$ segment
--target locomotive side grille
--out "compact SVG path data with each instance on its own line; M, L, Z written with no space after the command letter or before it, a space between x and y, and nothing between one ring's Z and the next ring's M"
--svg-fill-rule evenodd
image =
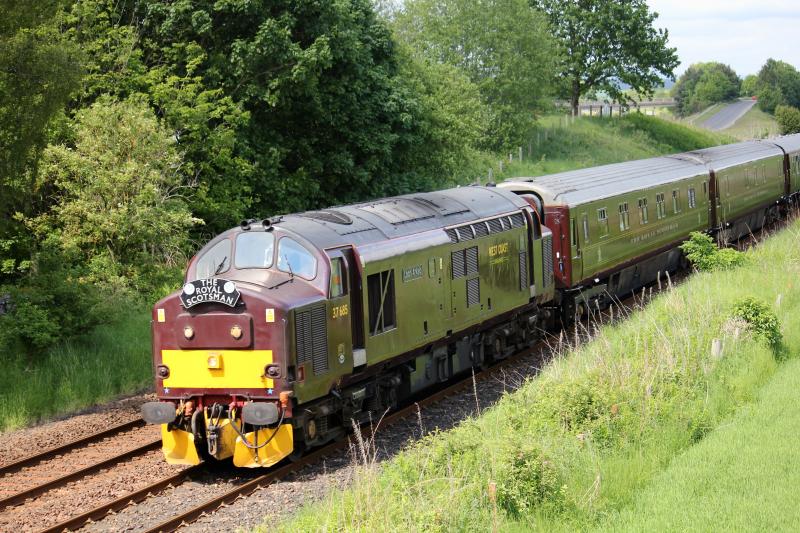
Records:
M472 240L474 237L472 228L468 225L457 228L459 240L462 241Z
M298 365L308 362L312 363L314 374L318 375L328 371L326 310L324 305L295 313L295 334Z
M452 279L457 279L466 275L465 257L462 249L451 254L452 266Z
M512 228L513 227L521 227L525 225L524 218L524 216L520 213L515 213L517 214L511 215Z
M524 291L528 289L528 278L527 255L527 251L523 251L519 253L519 265L520 287L520 291Z
M458 236L456 232L456 230L451 228L452 229L447 229L446 232L452 244L453 243L458 243Z
M469 276L473 275L478 274L478 247L472 247L465 250L466 262L466 275Z
M325 306L320 306L312 309L312 322L313 368L315 375L319 375L328 371L327 336L326 311Z
M553 270L552 245L552 237L548 235L542 237L542 262L544 277L544 283L546 287L553 284Z
M297 312L295 316L295 327L296 349L297 364L299 365L309 361L311 357L312 347L311 340L312 336L311 319L311 314L310 310Z
M487 226L485 222L480 222L472 225L475 233L476 238L480 238L489 234Z
M488 221L490 232L491 233L499 233L503 231L503 227L501 222L499 218L495 218Z
M467 280L466 284L467 294L467 306L470 307L474 305L478 305L480 302L480 278L474 278Z

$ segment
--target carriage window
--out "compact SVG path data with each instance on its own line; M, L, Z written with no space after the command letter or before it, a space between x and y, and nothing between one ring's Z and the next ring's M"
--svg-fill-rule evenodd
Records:
M708 199L707 183L705 182L703 182L703 194L704 198Z
M624 231L630 228L629 219L628 202L623 202L625 203L619 204L619 222L620 230Z
M231 251L231 241L228 239L224 239L212 247L200 257L196 264L194 280L210 278L228 271L230 267Z
M585 242L589 242L589 228L588 215L584 213L582 216L582 227L583 225L584 238Z
M643 198L638 200L639 216L640 220L640 224L647 224L649 220L648 212L647 199Z
M333 258L331 261L330 294L330 298L337 298L345 295L347 291L344 273L343 262L342 258Z
M315 258L307 249L297 242L290 238L286 237L279 240L278 253L278 269L284 272L288 272L306 279L312 279L316 276L317 262Z
M600 236L608 236L608 217L606 208L598 209L598 219L600 230Z
M696 206L696 193L694 188L689 188L688 191L688 198L689 208L693 210Z
M666 217L665 197L664 193L660 193L656 195L657 219L661 219Z
M236 268L267 268L271 267L273 263L274 241L275 239L273 233L261 232L239 233L236 239L235 264Z
M676 214L681 212L680 197L680 191L678 190L673 190L672 192L673 206L673 212Z

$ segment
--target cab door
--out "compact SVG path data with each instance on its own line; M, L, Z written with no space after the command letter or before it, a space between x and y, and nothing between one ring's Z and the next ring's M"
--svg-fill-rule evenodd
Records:
M354 325L360 323L354 313L352 296L360 286L356 287L352 274L355 266L352 256L352 251L348 249L327 250L330 266L327 310L328 318L328 352L331 356L333 368L337 368L341 372L351 372L354 366L359 366L358 361L354 361L354 351L356 347L357 337L353 335ZM361 303L356 297L355 301Z

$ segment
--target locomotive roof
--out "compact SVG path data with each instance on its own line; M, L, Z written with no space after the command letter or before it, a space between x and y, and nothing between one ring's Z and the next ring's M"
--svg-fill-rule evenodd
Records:
M545 203L552 202L567 205L577 205L634 191L707 173L706 168L697 161L666 156L613 164L564 172L532 178L518 178L501 183L498 187L516 189L515 184L522 184L522 189L534 187L537 192L543 193Z
M778 146L784 150L788 154L800 151L800 134L794 134L763 141L765 143L770 143Z
M510 191L479 186L468 186L427 193L418 193L314 211L283 216L276 226L300 235L321 249L353 244L357 246L469 222L517 211L529 204ZM443 239L450 242L443 234Z

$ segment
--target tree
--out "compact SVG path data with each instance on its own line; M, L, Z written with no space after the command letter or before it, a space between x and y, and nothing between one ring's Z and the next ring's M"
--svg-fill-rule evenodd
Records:
M755 96L758 89L758 76L754 74L750 74L745 77L742 81L740 95L750 97Z
M740 80L737 74L730 66L715 62L693 64L681 76L672 90L676 101L676 112L681 116L686 116L695 113L712 104L733 99L739 95L740 89Z
M18 274L19 269L25 267L32 243L19 222L18 212L23 216L30 215L47 202L46 191L36 191L36 168L41 151L47 143L49 131L55 118L60 115L71 95L78 86L81 73L78 50L65 41L55 19L60 1L26 2L7 0L1 3L3 15L0 19L0 47L4 51L0 55L0 279Z
M667 46L668 30L654 28L653 24L658 15L650 11L645 0L530 0L532 5L546 13L550 22L550 26L562 49L562 60L560 64L561 94L569 99L574 114L577 114L580 97L593 89L605 91L613 100L622 101L624 97L622 86L626 84L641 95L652 95L653 88L663 83L662 77L674 78L673 72L679 63L675 49Z
M778 105L775 110L775 116L780 128L781 134L789 134L800 133L800 109L790 106Z
M452 65L464 73L479 89L485 103L492 113L486 148L497 149L519 140L531 125L535 115L547 106L546 98L551 96L556 63L556 46L550 35L545 18L529 6L526 0L489 0L482 2L467 0L407 0L402 12L397 15L395 25L399 39L405 42L421 57L431 62Z
M145 94L158 115L174 133L183 152L186 172L198 179L198 189L191 206L196 215L207 221L206 232L215 233L248 216L262 216L360 200L429 185L444 175L441 169L423 178L405 166L404 147L415 145L424 151L426 117L422 117L419 98L400 77L397 51L386 22L376 15L371 0L308 0L267 2L263 0L194 0L119 2L111 0L79 0L72 9L71 35L90 54L89 79L81 106L106 92L121 100L138 93ZM428 161L443 160L432 154Z
M182 161L172 134L161 126L147 104L139 100L116 102L104 97L90 107L79 111L76 116L74 146L49 146L42 156L41 179L55 191L58 199L49 211L29 220L29 225L46 247L58 247L65 256L74 258L74 262L84 266L89 280L104 285L127 287L138 282L141 273L153 265L183 265L184 252L188 243L188 230L195 222L186 204L191 190L183 175Z
M800 74L791 64L769 58L760 70L758 76L758 89L756 93L759 101L759 105L765 112L773 113L778 105L788 105L800 108Z

